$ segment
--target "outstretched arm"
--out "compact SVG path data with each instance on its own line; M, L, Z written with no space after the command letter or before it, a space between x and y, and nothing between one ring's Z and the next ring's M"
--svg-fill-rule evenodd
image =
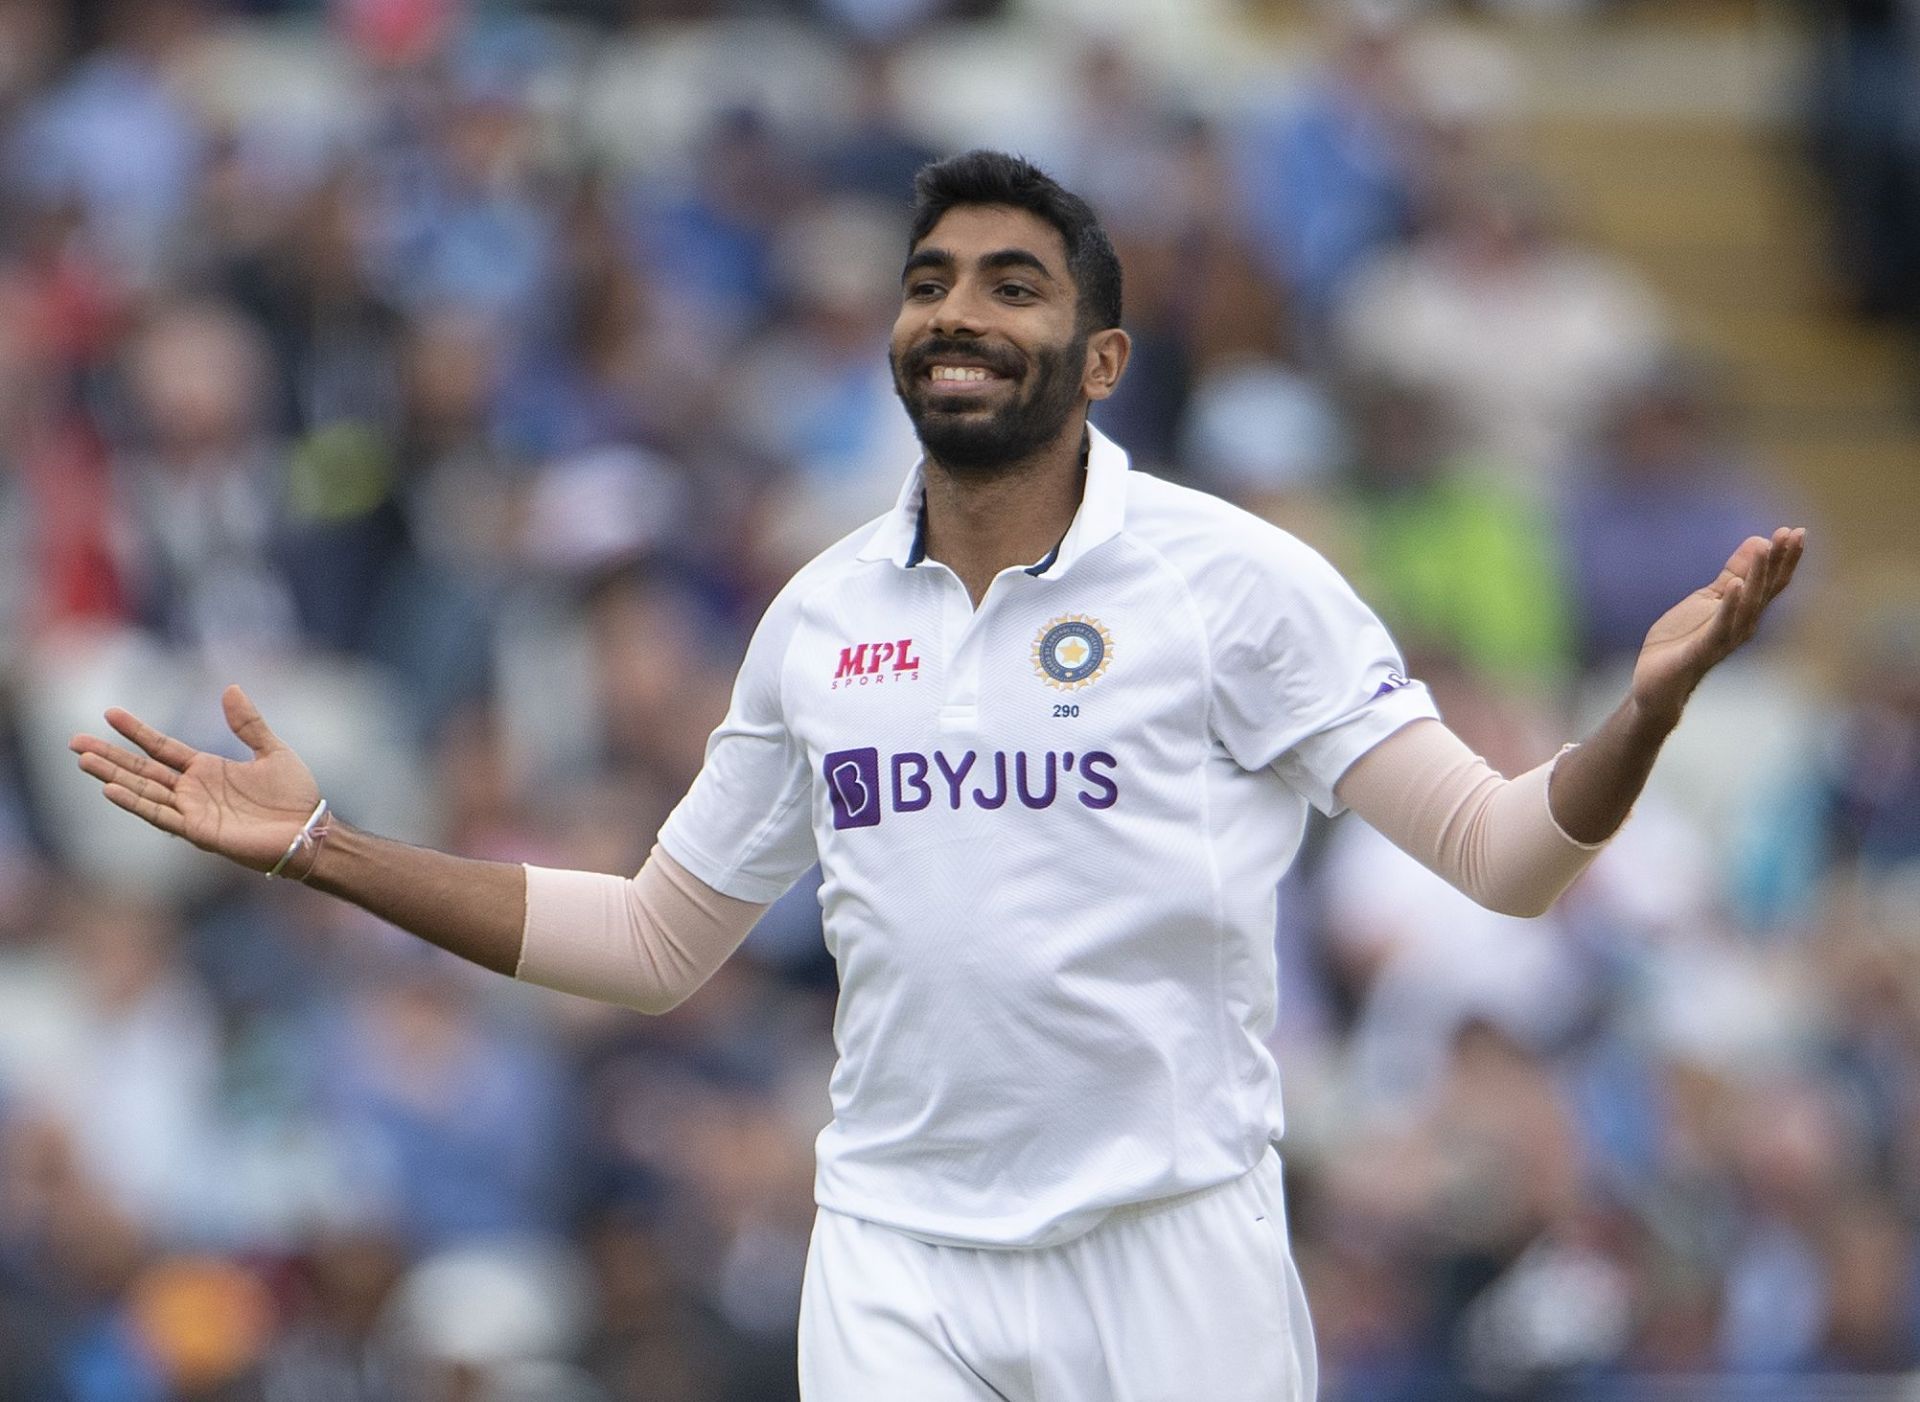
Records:
M1437 721L1417 722L1391 736L1357 760L1336 787L1338 797L1401 848L1485 906L1513 915L1540 915L1570 885L1622 823L1645 784L1659 750L1701 677L1751 636L1765 607L1788 585L1803 550L1804 530L1779 530L1770 541L1751 538L1740 546L1716 580L1669 611L1648 633L1628 697L1589 739L1512 780L1504 779Z
M191 747L115 707L105 719L135 750L83 733L69 742L82 770L103 783L105 798L159 829L264 874L287 854L319 801L320 791L308 767L269 727L239 686L229 686L221 698L228 725L253 754L249 761L233 761ZM313 852L297 853L283 874L350 901L389 922L484 967L512 975L519 962L526 915L526 878L519 865L466 859L374 836L332 818L328 834Z
M334 820L317 847L297 842L321 795L308 766L272 732L240 687L232 686L221 697L227 720L254 758L237 762L194 749L117 708L106 712L108 723L138 751L85 734L69 742L85 772L103 782L105 798L160 829L264 874L292 854L281 874L328 892L474 963L534 983L658 1013L670 1009L706 980L743 940L766 907L717 893L657 847L634 879L466 859L377 837Z

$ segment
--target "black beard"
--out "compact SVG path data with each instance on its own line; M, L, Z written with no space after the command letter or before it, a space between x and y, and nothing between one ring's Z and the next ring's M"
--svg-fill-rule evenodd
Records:
M934 405L939 393L926 378L926 366L946 355L965 360L992 359L991 368L1001 373L1016 374L1020 366L1009 356L1002 358L968 343L935 338L925 341L892 365L895 387L928 457L956 475L985 480L1005 474L1059 436L1080 401L1080 373L1089 337L1081 332L1064 345L1034 352L1028 388L985 418L949 416Z

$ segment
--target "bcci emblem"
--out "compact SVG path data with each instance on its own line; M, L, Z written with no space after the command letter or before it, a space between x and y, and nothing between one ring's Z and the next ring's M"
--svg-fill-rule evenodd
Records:
M1036 671L1047 685L1062 690L1074 690L1090 685L1103 674L1111 662L1113 646L1111 636L1097 621L1087 616L1075 614L1051 621L1040 630L1033 645L1032 658Z

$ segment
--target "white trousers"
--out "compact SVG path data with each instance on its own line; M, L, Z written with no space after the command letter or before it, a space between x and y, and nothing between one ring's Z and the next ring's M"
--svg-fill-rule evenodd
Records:
M882 1226L822 1209L817 1215L807 1266L799 1329L800 1382L804 1402L1313 1402L1317 1371L1305 1299L1288 1244L1279 1160L1271 1150L1252 1172L1220 1187L1117 1211L1085 1235L1052 1248L986 1249L931 1244Z

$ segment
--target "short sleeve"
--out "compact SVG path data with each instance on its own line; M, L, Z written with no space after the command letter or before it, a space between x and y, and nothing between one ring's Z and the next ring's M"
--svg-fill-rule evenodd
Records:
M1425 686L1405 676L1403 660L1385 628L1342 577L1320 555L1284 532L1273 530L1245 539L1219 572L1212 590L1213 723L1216 736L1241 766L1252 771L1269 766L1325 814L1341 811L1333 789L1354 760L1412 721L1439 715Z
M736 680L728 714L709 739L701 772L659 832L660 845L692 874L723 895L758 903L771 903L818 859L811 824L811 774L803 746L788 732L781 695L781 672L799 614L792 586L772 603L756 631Z

